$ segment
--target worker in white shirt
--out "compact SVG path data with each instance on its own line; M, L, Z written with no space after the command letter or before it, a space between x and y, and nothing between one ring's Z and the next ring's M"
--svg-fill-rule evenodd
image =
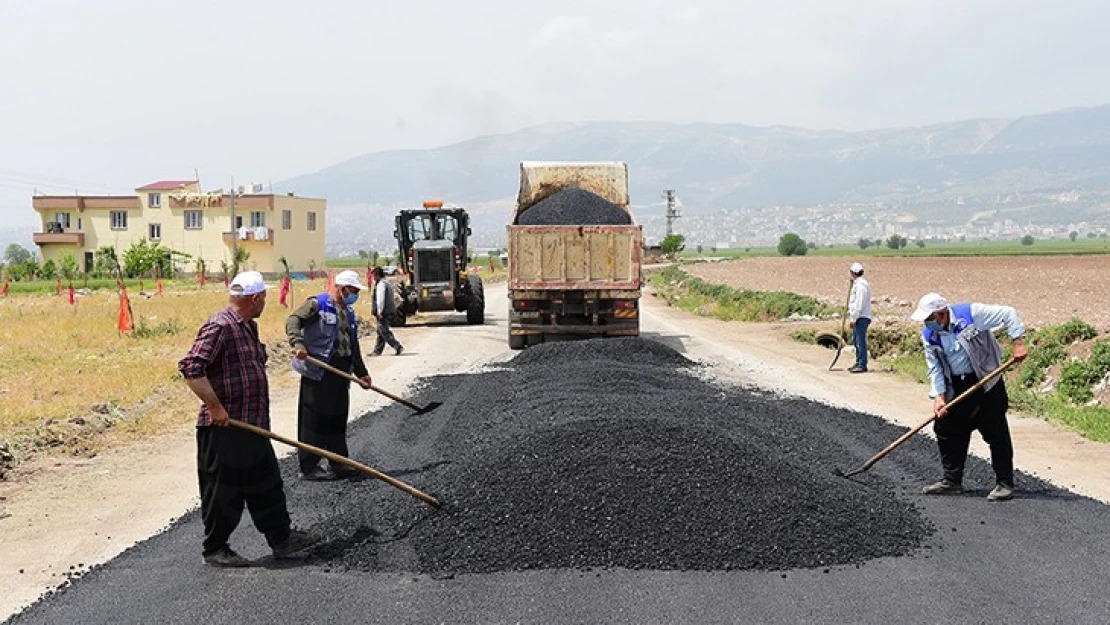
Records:
M385 277L384 270L380 267L374 267L372 274L375 282L374 295L372 302L372 313L377 321L377 336L375 346L370 355L380 357L387 342L395 351L396 355L400 355L404 349L400 342L396 339L390 327L390 321L396 310L393 295L393 286Z
M856 363L847 370L851 373L862 373L868 370L867 334L871 321L871 288L869 282L863 277L864 269L860 263L856 262L850 266L850 273L852 282L848 310L852 339L856 354Z

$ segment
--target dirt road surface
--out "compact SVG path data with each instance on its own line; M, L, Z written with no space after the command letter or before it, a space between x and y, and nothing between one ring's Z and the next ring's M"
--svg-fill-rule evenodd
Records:
M5 590L0 600L0 614L11 615L66 579L67 575L113 559L125 549L159 532L197 504L193 434L188 429L87 461L42 463L30 477L0 486L8 517L0 521L0 574ZM368 580L338 577L322 569L295 583L316 589L312 601L339 605L355 596L383 607L345 613L334 607L324 611L345 622L376 620L398 622L418 603L443 601L460 609L475 601L487 603L448 621L546 620L653 620L664 617L652 595L669 588L687 601L706 600L716 592L736 593L736 580L705 574L676 576L660 573L604 572L531 573L518 575L468 576L464 585L404 575L381 575L374 579L375 592L364 592ZM842 370L828 372L829 351L782 339L782 330L771 325L729 324L688 315L647 297L644 308L644 337L656 339L694 358L712 364L708 373L722 384L754 385L876 415L906 426L928 416L924 387L885 373L850 376ZM384 356L369 363L377 385L405 394L424 375L476 372L488 363L511 358L505 339L504 285L489 289L488 325L472 327L442 316L433 324L398 331L407 351L402 357ZM1091 443L1036 420L1012 418L1017 467L1057 485L1104 502L1110 502L1110 445ZM90 577L59 598L47 600L30 622L90 607L61 603L50 613L51 601L79 601L88 594L105 597L100 614L111 614L113 598L148 587L149 554L144 564L122 563L97 571L96 576L113 574L112 589L96 590L108 582ZM146 551L196 569L181 574L202 579L213 572L201 568L195 548L198 521L144 543L131 557ZM532 612L527 606L544 603L545 588L557 596L581 593L586 587L595 598L609 591L640 608L578 604L570 613L553 612L549 603ZM274 430L295 433L295 396L284 396L274 401ZM971 512L954 509L953 499L928 505L941 531L968 514L985 514L978 506ZM255 588L259 578L232 573L223 578L225 600ZM353 390L352 415L360 415L386 405L387 399ZM297 570L269 570L274 579L262 584L276 588L304 577ZM779 592L770 577L739 576L755 592ZM867 578L891 577L898 566L884 560L870 566ZM821 587L822 571L792 571L789 576ZM1096 552L1093 561L1072 564L1105 571L1107 554ZM1003 578L993 578L983 589L1015 587ZM784 614L820 614L783 604ZM979 573L969 564L957 574L973 579ZM987 533L975 538L989 543L1005 538ZM254 533L246 520L236 536ZM824 614L851 614L843 605ZM694 611L674 620L700 620ZM315 614L299 604L292 613ZM126 607L118 606L118 616L127 621ZM985 448L977 442L972 451L983 456ZM1089 604L1088 596L1064 597ZM1107 515L1103 506L1101 532L1105 532ZM1068 590L1059 582L1053 587L1066 594ZM513 608L500 613L494 604ZM221 615L233 621L234 610ZM898 463L896 454L883 462Z

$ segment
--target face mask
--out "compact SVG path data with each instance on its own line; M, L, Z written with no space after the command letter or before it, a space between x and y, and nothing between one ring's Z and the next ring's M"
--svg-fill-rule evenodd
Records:
M351 293L344 298L343 301L345 305L350 306L354 304L358 301L360 293L356 291L356 292Z
M933 332L938 332L943 330L942 326L938 322L934 321L925 321L925 327Z

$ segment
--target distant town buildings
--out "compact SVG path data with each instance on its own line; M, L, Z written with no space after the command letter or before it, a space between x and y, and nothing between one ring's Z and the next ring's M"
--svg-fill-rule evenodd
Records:
M196 259L203 259L209 271L216 271L222 262L231 263L234 247L240 246L251 253L246 266L270 275L283 271L279 258L284 257L293 271L307 271L312 263L322 267L325 259L326 200L265 193L260 184L234 190L234 218L231 193L221 190L202 192L196 180L166 180L145 185L136 189L136 194L121 196L39 195L32 197L32 206L41 218L41 230L33 235L33 242L40 248L42 261L57 260L68 252L74 255L81 270L91 272L97 248L112 246L120 256L133 244L144 238L191 256L176 268L194 272Z

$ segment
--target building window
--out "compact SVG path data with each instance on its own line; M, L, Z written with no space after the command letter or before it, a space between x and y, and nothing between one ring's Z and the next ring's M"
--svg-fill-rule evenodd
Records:
M307 214L307 231L316 231L316 211L309 211Z
M292 215L291 210L282 210L282 230L291 230L292 224Z
M151 208L160 208L160 193L148 193L148 206Z
M157 241L161 239L161 225L158 223L149 223L149 239Z
M55 222L60 225L61 228L68 230L71 225L71 217L70 213L62 213L60 212L55 214Z
M252 211L250 214L250 227L252 228L265 227L265 213L261 211Z
M110 228L113 230L127 230L128 215L127 211L110 211Z
M198 230L202 229L202 212L195 210L184 211L185 229L190 230Z

